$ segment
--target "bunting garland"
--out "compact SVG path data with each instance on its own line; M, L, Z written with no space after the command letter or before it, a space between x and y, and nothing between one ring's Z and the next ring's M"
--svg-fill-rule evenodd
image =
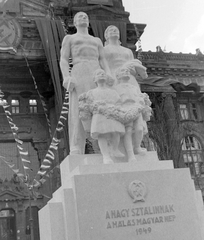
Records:
M40 168L36 175L36 176L33 181L33 186L36 187L37 187L44 183L47 180L44 178L49 178L50 174L53 173L53 169L57 167L58 169L59 165L55 162L56 155L60 141L62 141L56 136L58 136L60 132L62 132L66 123L68 115L69 109L68 107L69 95L68 91L66 91L65 96L60 115L55 132L54 132L52 140L44 159L41 164Z
M40 93L38 89L36 81L31 69L27 58L25 54L25 50L22 45L20 45L22 49L23 53L26 63L27 66L33 81L35 89L36 89L38 96L39 94L40 99L44 112L47 122L49 131L50 137L52 137L51 126L51 125L48 115L48 111L47 106L45 102L44 98Z
M21 182L22 183L24 184L30 195L29 187L30 185L28 183L27 178L24 173L19 172L19 169L16 169L14 168L15 164L12 164L8 161L7 160L5 157L1 156L0 157L9 168L16 174Z
M28 158L28 151L24 150L23 146L23 142L18 136L18 128L14 122L13 123L12 115L8 109L10 107L7 102L3 100L4 94L0 89L0 105L2 105L16 143L17 149L20 156L21 161L23 168L23 172L21 172L21 169L15 167L15 164L12 164L4 158L6 157L0 156L3 160L9 167L19 178L26 186L30 194L33 198L37 198L38 194L34 189L34 187L38 187L45 183L47 178L53 173L55 168L59 168L59 164L55 163L56 155L57 151L61 140L58 137L60 132L62 132L64 128L66 123L69 110L68 108L69 94L70 93L66 92L60 115L56 129L52 137L51 124L48 115L48 110L44 98L40 93L38 89L36 81L31 69L26 55L25 50L22 45L20 45L29 71L33 81L35 89L39 95L42 106L44 110L45 115L48 125L50 137L52 138L52 140L48 150L38 172L37 172L36 176L30 184L28 181L29 177L28 172L33 170L29 167L31 163ZM65 32L67 35L67 30L66 30L64 22L62 20L62 24ZM46 196L44 197L51 198Z
M43 107L48 126L50 136L52 140L48 150L38 172L37 173L35 178L33 179L32 184L28 183L28 171L33 171L30 167L31 163L28 158L28 151L23 150L23 142L18 136L18 128L13 121L10 111L8 110L9 106L7 102L3 101L4 94L0 89L0 104L2 103L3 108L10 126L11 130L13 134L20 157L23 168L23 172L21 172L19 168L15 168L15 164L10 163L4 159L4 161L17 175L26 185L31 195L35 195L33 188L38 187L45 183L47 178L53 173L55 168L59 168L59 164L55 162L56 156L60 142L61 140L57 137L61 134L58 134L63 131L66 123L69 110L68 107L69 103L69 94L66 90L65 96L60 115L55 132L52 137L51 124L48 115L48 110L44 98L40 93L34 76L31 69L26 55L25 50L22 45L20 45L25 59L26 64L33 81L35 89L39 95L42 106ZM61 21L65 32L67 35L67 31L65 25L63 21ZM70 58L70 65L72 65Z
M0 89L0 105L2 105L16 143L17 149L19 153L24 172L22 173L19 168L15 168L15 164L12 164L4 158L6 157L0 156L3 160L8 166L19 178L26 186L29 191L29 194L36 200L39 194L35 189L39 187L46 182L46 178L49 178L52 173L53 173L55 168L59 168L59 165L54 166L55 162L54 162L60 141L57 137L58 133L62 131L65 124L65 120L66 122L69 110L68 108L69 94L67 90L64 101L58 123L50 145L46 155L41 165L40 169L37 173L31 184L28 181L29 175L27 171L33 171L30 167L31 162L25 157L28 157L28 151L23 150L23 141L18 138L18 128L13 121L11 114L8 110L4 110L10 107L7 102L3 100L4 94ZM48 198L51 198L43 194L42 195Z
M64 21L60 16L59 18L60 20L65 34L68 34L68 30L66 29L66 25Z
M4 94L0 89L0 102L3 108L7 119L16 144L18 152L20 156L23 169L24 172L22 173L19 168L15 168L15 164L10 164L6 159L4 160L11 169L21 178L27 175L27 171L30 170L30 163L31 163L28 159L28 151L25 151L23 148L23 141L19 139L18 134L18 128L13 121L11 114L9 111L10 110L4 110L10 108L6 100L4 98L3 100Z

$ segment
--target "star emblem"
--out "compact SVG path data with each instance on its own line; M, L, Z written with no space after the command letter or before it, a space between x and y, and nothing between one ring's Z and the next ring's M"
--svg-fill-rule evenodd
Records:
M5 14L2 14L4 15L0 17L0 51L7 51L11 53L12 48L13 50L12 54L13 53L16 53L17 46L19 45L22 37L22 32L20 24L16 21L16 19Z

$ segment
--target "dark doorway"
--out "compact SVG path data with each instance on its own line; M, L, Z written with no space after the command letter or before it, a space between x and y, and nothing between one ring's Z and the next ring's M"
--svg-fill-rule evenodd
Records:
M5 209L0 211L0 240L16 240L16 226L15 215L15 211L11 209Z

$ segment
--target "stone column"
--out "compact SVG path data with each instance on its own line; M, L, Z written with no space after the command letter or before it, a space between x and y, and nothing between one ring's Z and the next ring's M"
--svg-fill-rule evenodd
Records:
M182 152L181 145L182 133L180 127L180 122L178 114L177 109L173 101L176 96L176 94L174 93L162 93L162 96L165 98L164 103L165 120L167 121L167 134L168 142L170 150L170 155L172 159L170 159L174 161L174 166L178 168L179 164L181 157Z

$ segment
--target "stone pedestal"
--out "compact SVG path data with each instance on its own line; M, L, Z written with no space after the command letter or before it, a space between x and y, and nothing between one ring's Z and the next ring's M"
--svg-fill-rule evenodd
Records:
M44 208L40 210L39 217L41 240L111 240L115 239L120 240L131 240L135 239L144 240L170 240L174 239L197 240L204 240L202 229L204 229L203 216L203 206L201 192L196 192L190 176L189 169L173 169L173 161L159 161L155 152L149 152L144 156L137 156L138 161L134 163L128 163L120 162L113 164L103 165L101 155L92 155L68 156L61 164L61 173L62 185L53 195L53 197Z

